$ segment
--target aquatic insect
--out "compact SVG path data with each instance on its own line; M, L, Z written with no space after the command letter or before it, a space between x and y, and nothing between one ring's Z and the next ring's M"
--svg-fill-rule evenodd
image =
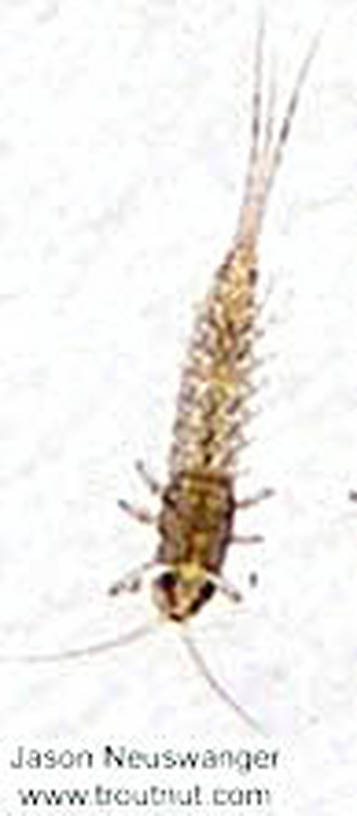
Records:
M187 623L218 590L237 602L241 600L240 591L230 584L222 573L227 550L234 542L258 542L261 536L242 537L234 535L233 526L237 510L247 508L272 495L272 489L264 488L255 495L238 501L235 496L234 485L237 460L245 444L255 358L254 352L259 308L256 293L258 277L258 244L267 204L290 130L302 87L317 45L317 37L312 43L301 65L280 126L276 129L274 117L275 85L272 77L266 104L262 105L264 22L262 18L258 29L255 56L250 152L243 196L236 235L197 315L180 382L172 443L168 459L168 483L163 488L150 476L140 462L138 468L151 491L160 498L161 508L157 517L120 499L120 507L141 522L155 524L159 535L159 545L153 559L114 583L108 592L114 596L124 591L138 591L145 574L152 573L153 600L162 617L179 623L183 638L196 665L211 686L237 713L251 724L256 723L218 683L208 669L188 632ZM134 640L150 629L146 626L122 639L52 655L27 657L34 660L69 658L101 651Z

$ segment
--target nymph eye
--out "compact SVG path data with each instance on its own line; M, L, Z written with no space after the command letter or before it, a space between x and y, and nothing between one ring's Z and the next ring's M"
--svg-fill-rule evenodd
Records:
M176 584L176 578L172 571L168 570L158 577L157 584L161 589L166 590L171 590Z
M206 581L200 591L201 599L205 601L210 599L212 596L215 590L215 588L214 584L210 581Z
M191 604L190 613L193 614L199 611L203 604L211 598L215 591L215 585L210 581L206 581L200 589L199 594Z

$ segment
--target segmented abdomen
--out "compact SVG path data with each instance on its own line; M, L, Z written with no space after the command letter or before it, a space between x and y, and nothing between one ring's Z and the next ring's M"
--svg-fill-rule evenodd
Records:
M221 473L233 478L236 455L245 442L245 424L247 416L247 399L251 390L252 348L256 307L255 302L255 281L256 277L254 252L249 249L239 247L227 256L226 260L216 273L213 284L197 317L180 385L169 465L171 477L181 472Z

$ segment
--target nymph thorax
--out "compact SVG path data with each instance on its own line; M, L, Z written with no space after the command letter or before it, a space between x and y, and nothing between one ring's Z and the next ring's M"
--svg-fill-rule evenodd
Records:
M163 493L161 510L158 520L158 531L161 538L157 553L157 560L160 565L168 565L154 582L154 598L157 605L166 616L179 621L198 611L205 601L211 597L215 589L214 577L219 574L231 536L234 511L234 501L231 481L224 473L208 471L187 471L177 474L171 481Z

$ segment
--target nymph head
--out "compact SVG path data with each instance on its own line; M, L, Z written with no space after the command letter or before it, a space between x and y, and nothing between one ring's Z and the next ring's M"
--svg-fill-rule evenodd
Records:
M178 622L184 620L197 612L205 602L211 598L215 590L215 585L207 576L206 572L195 564L185 564L167 566L153 582L153 600L158 609L165 617Z

